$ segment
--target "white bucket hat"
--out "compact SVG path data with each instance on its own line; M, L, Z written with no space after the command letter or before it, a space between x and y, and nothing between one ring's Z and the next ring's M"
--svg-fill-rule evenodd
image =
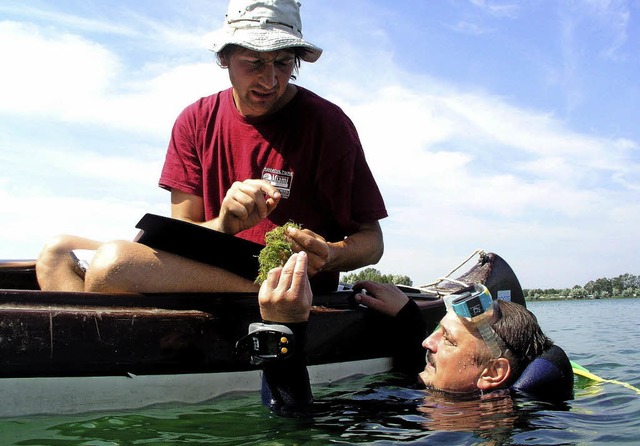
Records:
M307 50L302 59L308 62L315 62L321 55L322 49L302 39L302 25L300 15L300 3L294 0L230 0L223 27L214 36L211 51L220 52L226 45L233 44L255 51L264 52L275 51L287 48L301 47Z

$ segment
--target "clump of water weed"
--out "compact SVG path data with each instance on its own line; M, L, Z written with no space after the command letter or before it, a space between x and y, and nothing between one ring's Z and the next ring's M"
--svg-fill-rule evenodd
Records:
M291 245L287 240L285 236L286 232L289 227L300 229L300 225L292 222L288 222L283 225L277 227L266 233L265 238L265 247L260 251L258 259L259 261L259 274L255 281L258 285L262 284L267 277L269 271L274 268L283 266L293 253Z

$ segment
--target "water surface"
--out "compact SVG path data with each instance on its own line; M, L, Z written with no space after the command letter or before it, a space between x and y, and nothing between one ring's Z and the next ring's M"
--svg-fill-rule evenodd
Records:
M229 394L204 404L180 406L155 407L142 410L62 416L25 417L0 420L0 445L241 445L246 444L287 445L366 444L534 444L538 445L619 444L640 444L640 394L616 383L596 383L581 378L576 381L575 399L562 405L512 399L508 396L494 395L480 399L455 400L396 385L389 375L353 378L329 385L313 388L316 396L322 403L320 412L311 419L283 418L272 414L261 406L258 393ZM639 363L640 327L635 319L640 307L640 299L532 302L527 305L537 316L544 330L576 361L601 377L619 381L640 388Z

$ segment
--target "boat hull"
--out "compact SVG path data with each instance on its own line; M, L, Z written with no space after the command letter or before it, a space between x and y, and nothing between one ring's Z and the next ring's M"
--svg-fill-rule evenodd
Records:
M0 416L13 416L40 413L69 413L111 409L129 409L167 402L196 403L232 391L257 390L260 386L260 371L235 356L235 342L247 333L248 325L261 319L256 295L232 293L216 294L199 293L169 294L120 294L45 292L37 289L34 265L28 262L1 262L0 267L0 397L5 403ZM393 346L387 332L388 322L384 316L356 304L349 290L315 296L309 322L306 353L313 383L323 383L362 373L378 373L389 369ZM508 291L511 299L524 304L521 288L515 275L503 259L490 252L459 278L467 283L484 282L494 295ZM408 296L417 302L429 329L433 329L444 314L444 306L438 296L415 289L404 289ZM455 291L460 285L444 284L436 294Z

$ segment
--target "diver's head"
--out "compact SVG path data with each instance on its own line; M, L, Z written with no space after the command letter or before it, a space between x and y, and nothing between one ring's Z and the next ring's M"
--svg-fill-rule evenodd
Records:
M447 392L462 393L493 390L507 387L520 376L525 367L546 348L551 345L551 341L543 334L534 315L521 305L501 300L494 301L485 285L475 285L453 295L445 297L447 312L434 332L422 344L427 350L427 364L420 377L426 386Z

